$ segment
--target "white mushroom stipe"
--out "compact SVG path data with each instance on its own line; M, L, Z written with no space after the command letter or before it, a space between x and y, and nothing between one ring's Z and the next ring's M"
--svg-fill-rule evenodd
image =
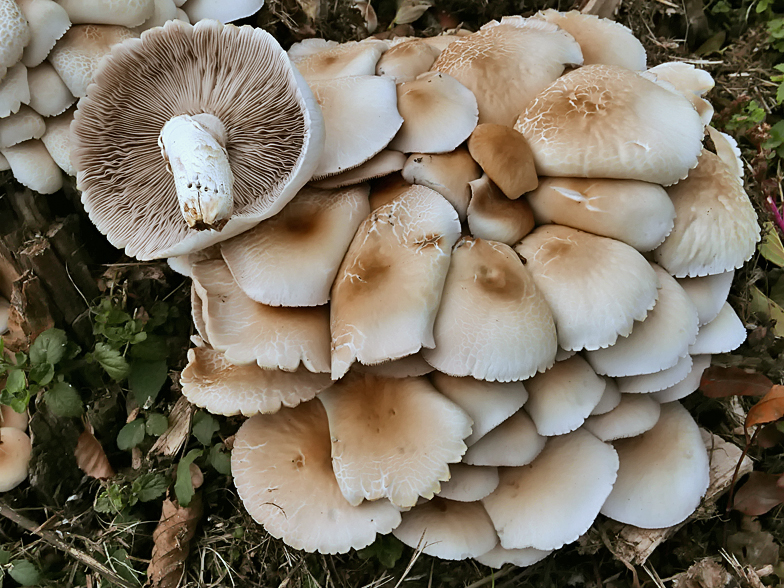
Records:
M166 123L160 133L159 140L162 155L167 161L173 176L182 215L190 228L220 230L227 221L233 211L233 177L226 148L226 129L220 119L210 114L204 113L193 116L185 115L175 116Z

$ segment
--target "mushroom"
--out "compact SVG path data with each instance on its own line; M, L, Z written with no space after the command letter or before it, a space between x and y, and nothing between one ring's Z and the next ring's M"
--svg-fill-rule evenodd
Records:
M7 159L16 180L27 187L42 194L53 194L62 187L62 172L49 154L42 141L33 139L6 148L0 149L0 153Z
M535 424L525 410L521 409L485 435L469 447L463 459L463 463L478 466L523 466L529 464L541 453L546 443L546 438L537 432Z
M182 0L177 0L176 5L181 5L191 21L195 23L204 19L212 19L227 23L250 16L257 12L263 5L263 0L234 0L231 2L226 2L218 0L189 0L183 3Z
M604 414L595 416L589 416L584 423L584 427L602 441L613 441L617 439L634 437L643 433L654 427L660 416L661 404L649 395L641 394L622 394L620 403L612 410Z
M484 172L509 200L515 200L525 193L537 189L538 179L531 150L522 134L504 125L492 124L480 124L473 130L467 144L471 156L481 167Z
M29 411L26 409L20 413L15 411L14 409L7 405L0 405L0 427L8 427L18 429L21 431L26 431L29 423ZM0 332L2 332L2 328L0 328Z
M342 173L316 181L310 183L311 187L326 189L333 189L356 184L381 177L402 170L406 160L405 154L389 149L384 149L363 164Z
M5 118L13 113L17 113L22 104L29 104L31 96L28 80L28 73L26 67L20 62L9 69L0 83L0 118Z
M463 462L449 465L450 476L449 480L441 484L441 488L437 496L444 499L462 502L473 502L482 499L494 491L498 484L499 480L497 468L467 465Z
M31 441L27 434L17 428L2 426L0 430L0 492L10 491L26 479L28 474L28 467L32 450Z
M127 27L134 27L140 25L154 14L154 0L128 0L119 4L111 0L58 0L59 4L66 10L71 21L76 24L89 23L93 24L116 25Z
M390 77L397 83L408 82L413 80L421 74L429 70L440 53L440 49L423 39L411 38L394 45L383 54L376 65L376 74Z
M519 241L534 229L534 215L526 199L510 200L489 177L486 173L481 178L469 182L471 197L467 210L467 220L470 232L472 236L487 240L498 241L511 246Z
M523 567L530 566L542 560L552 553L552 550L539 550L534 548L512 549L505 549L499 544L490 551L480 556L474 558L477 562L495 569L500 569L505 563L510 563L516 566Z
M374 76L377 62L387 47L386 42L375 39L370 39L359 42L355 41L339 44L321 39L307 39L291 47L288 54L292 62L310 85L313 81L330 80L337 78L353 76ZM353 106L359 106L360 102L355 102Z
M17 3L13 0L0 0L0 36L3 40L0 50L0 80L6 75L7 70L21 60L25 46L29 43L31 36L29 25Z
M697 355L692 357L692 369L684 379L677 383L665 389L653 393L650 395L662 404L676 401L686 397L695 391L699 388L703 372L710 366L712 356L709 354Z
M69 30L72 22L62 4L49 0L18 0L19 7L28 22L31 34L30 43L25 47L22 61L29 69L41 64L47 57L59 39Z
M651 393L666 389L685 379L691 371L693 363L690 355L685 355L672 367L655 373L615 378L620 393Z
M59 115L67 110L76 100L50 63L44 62L28 71L27 76L30 92L29 106L44 117L51 117Z
M716 318L709 323L700 327L696 340L689 348L689 354L714 354L730 352L740 346L746 339L746 329L739 317L729 304L725 302Z

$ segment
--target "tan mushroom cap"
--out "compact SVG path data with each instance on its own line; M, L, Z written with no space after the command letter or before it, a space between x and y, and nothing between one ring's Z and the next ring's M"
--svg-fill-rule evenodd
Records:
M584 427L602 441L613 441L617 439L633 437L641 434L651 429L659 419L661 407L660 403L650 395L642 394L623 394L618 406L605 414L587 417Z
M532 547L543 550L556 549L579 538L592 524L613 487L618 469L618 456L611 446L600 441L583 428L571 433L550 439L541 454L528 466L499 470L500 483L496 491L482 501L499 535L502 546L507 549Z
M17 429L21 431L26 431L29 423L29 412L26 408L21 414L17 412L7 405L2 405L0 408L0 427L8 427Z
M36 112L45 117L53 117L61 114L75 103L76 99L72 94L49 62L45 62L27 71L27 77L31 95L29 104Z
M655 272L641 254L624 243L559 225L543 225L526 237L514 248L527 262L526 267L549 304L556 322L559 344L564 350L597 349L614 344L619 336L626 336L631 332L635 320L643 320L654 305L658 294L658 280Z
M369 199L371 211L374 211L389 203L409 189L411 183L405 180L400 173L392 173L373 182Z
M74 110L72 109L57 116L52 117L45 120L46 130L41 139L52 158L59 167L70 176L76 176L76 171L70 159L70 126L74 116Z
M464 463L477 466L523 466L529 464L541 453L546 443L546 438L537 432L535 424L526 411L521 409L469 447L463 459Z
M452 151L467 139L476 126L478 118L478 111L476 99L471 91L451 76L438 72L425 72L412 81L397 84L397 107L404 121L397 134L389 144L390 148L403 152L442 153Z
M696 355L692 357L692 368L688 375L681 381L663 390L657 391L650 395L662 404L676 401L684 398L694 392L699 388L703 372L709 367L711 363L712 355L708 354Z
M606 385L604 379L596 375L587 362L581 356L574 356L562 362L556 362L554 366L542 374L538 374L525 383L529 393L529 399L525 408L533 420L540 435L549 436L564 434L579 428L602 399Z
M324 117L325 133L324 149L317 167L313 173L313 178L317 180L355 168L372 158L388 145L403 123L403 119L398 112L395 85L390 79L371 75L309 81L309 85Z
M47 58L72 94L77 97L86 97L87 88L91 81L101 59L111 51L112 46L126 40L138 37L138 35L126 27L113 25L86 24L74 26L69 29L57 43Z
M31 36L29 26L18 4L13 0L0 0L0 36L3 40L0 50L0 79L6 75L6 71L22 59L24 49L29 43Z
M4 149L31 139L39 139L45 133L45 124L43 118L37 113L29 107L25 105L21 105L17 112L0 120L0 149Z
M674 229L654 254L655 261L676 277L692 277L722 273L742 266L756 252L756 244L760 239L760 230L755 211L737 175L716 155L703 149L698 166L689 172L689 177L667 190L675 206L676 216Z
M0 427L0 492L8 492L20 484L28 477L28 465L30 460L32 449L31 441L27 434L15 427Z
M273 415L257 415L246 421L237 433L232 454L232 473L236 487L246 509L270 534L295 548L324 553L342 553L367 546L375 540L377 533L387 534L401 522L400 513L390 502L383 500L352 506L343 497L333 472L330 451L330 437L326 412L319 401L305 402L294 409L285 408Z
M437 191L448 200L456 210L461 221L466 219L467 210L471 196L469 182L481 177L482 170L471 157L467 149L462 146L448 153L438 154L430 154L414 153L409 156L402 170L402 175L409 183L423 185Z
M303 402L310 400L317 394L333 384L328 374L314 374L301 367L297 371L265 370L254 364L239 366L230 363L221 352L205 347L197 347L188 350L188 364L181 374L182 392L190 402L207 410L212 414L252 416L259 413L275 413L283 407L292 408Z
M461 231L456 212L440 194L423 186L411 186L391 202L377 209L360 225L339 270L331 294L332 374L334 380L340 378L355 360L370 365L411 355L423 347L432 348L435 344L433 329L449 264L451 250Z
M271 306L316 306L328 303L331 286L356 230L370 212L368 200L369 186L363 184L339 190L324 190L306 187L277 215L260 223L252 229L221 243L221 252L236 282L251 299Z
M14 113L18 112L22 104L29 104L31 98L27 70L23 63L19 62L8 70L5 76L0 83L0 118L4 118Z
M433 372L434 368L425 362L420 353L416 353L402 358L373 365L364 365L360 363L354 364L354 368L357 372L364 373L380 377L397 378L413 377L425 375Z
M202 301L208 339L213 348L224 352L228 361L240 365L256 362L262 368L271 369L296 370L300 363L312 372L329 372L329 327L328 310L325 306L305 308L272 307L255 302L244 294L234 280L224 261L218 260L195 263L193 267L193 280Z
M486 434L519 410L528 399L528 394L522 382L489 382L468 377L460 378L446 375L440 372L434 372L430 377L434 385L439 391L466 411L473 421L472 434L464 440L469 448Z
M503 125L485 123L477 126L472 133L466 145L472 157L489 177L509 199L515 200L525 193L534 190L538 184L537 172L534 166L533 154L524 137L515 130Z
M444 499L462 502L473 502L482 499L494 491L499 484L498 470L494 467L471 466L461 462L449 465L450 475L449 480L441 484L441 489L437 496Z
M570 72L560 78L537 97L520 116L514 127L525 136L533 152L538 173L546 176L633 179L668 185L683 179L697 163L704 130L699 116L686 98L665 89L636 73L617 66L589 65Z
M624 338L620 338L610 347L586 352L585 357L597 373L617 377L653 373L676 366L680 358L689 353L689 347L695 342L699 328L697 310L691 299L678 282L659 266L652 263L653 268L657 275L660 286L656 304L642 322L635 322L631 334Z
M314 81L325 80L351 76L375 76L377 63L387 47L386 42L375 39L360 42L352 41L340 44L324 43L312 49L319 49L307 54L300 50L289 51L289 57L309 84ZM354 102L353 106L359 106L358 102Z
M522 380L548 368L553 364L556 351L556 333L552 315L543 295L534 284L534 280L512 248L502 243L464 237L455 246L434 328L435 348L423 350L423 357L439 371L455 376L470 376L478 379L504 382Z
M661 405L661 415L655 427L638 437L617 441L613 444L619 456L620 466L614 487L600 512L617 521L643 528L661 528L673 526L685 520L697 507L709 484L709 458L698 427L689 413L677 401Z
M695 343L689 347L689 351L692 355L703 354L716 354L729 352L740 346L746 339L746 331L745 326L729 303L725 302L716 318L709 323L700 327Z
M71 26L71 21L61 2L59 3L52 0L18 0L19 6L28 22L31 34L30 43L25 47L22 61L29 68L36 67L45 60L56 43L66 32Z
M512 246L533 230L534 226L534 215L526 199L509 200L504 194L485 173L481 178L469 182L471 197L467 210L467 220L469 229L472 236L488 240L497 241Z
M650 251L662 243L674 226L675 209L666 191L660 185L635 180L568 178L541 178L539 188L526 195L538 225L552 223L568 226L598 235L612 238L626 243L639 251Z
M525 567L530 566L542 560L552 553L552 550L538 550L533 548L513 549L505 549L499 544L489 552L475 558L476 561L482 564L495 569L499 569L505 564L510 563L519 567Z
M463 439L471 433L471 420L462 409L442 395L424 378L391 379L359 374L350 374L319 395L329 418L333 466L338 483L345 498L353 505L359 505L363 499L374 500L387 497L395 505L402 508L414 507L419 496L429 499L440 490L440 482L450 479L448 464L459 462L466 449Z
M280 211L311 177L323 143L322 118L304 82L300 83L286 56L273 38L262 30L248 27L223 26L207 19L192 26L175 20L145 32L142 38L117 45L96 73L89 97L81 101L73 125L73 162L78 170L77 181L89 217L116 247L125 247L126 254L148 259L186 254L234 236ZM225 128L227 152L233 176L233 214L221 230L200 230L187 226L180 208L176 187L158 143L163 126L172 119L192 112L212 114ZM216 79L213 85L192 84L189 80L202 79L206 71ZM119 201L132 217L117 211ZM115 162L109 169L105 161Z
M112 0L58 0L59 4L65 8L71 21L75 24L89 23L93 24L116 25L127 27L134 27L140 25L146 20L151 17L154 11L154 0L126 0L120 3Z
M606 413L617 407L621 400L621 393L614 378L606 377L607 376L601 378L605 381L605 389L599 402L590 413L591 416L601 415Z
M483 26L480 31L454 41L443 50L431 69L452 76L473 92L477 99L480 123L494 123L512 126L517 117L535 97L560 76L567 64L582 64L582 56L579 46L572 36L556 26L537 19L519 19L514 21L491 22Z
M480 502L459 502L436 497L430 501L419 505L402 515L402 523L391 533L405 545L417 549L421 548L422 553L448 560L461 560L482 555L497 545L498 539L489 516Z
M312 187L324 189L334 189L357 184L384 176L402 170L406 160L405 154L389 149L384 149L364 163L357 167L342 173L311 183Z
M33 139L0 150L1 154L7 159L16 180L27 187L42 194L53 194L62 187L62 172L49 154L42 141Z
M598 64L615 65L631 70L646 70L646 53L642 44L629 28L611 20L573 10L568 12L559 12L550 8L536 13L535 18L541 18L560 27L573 36L580 46L584 59L584 65Z
M376 65L376 75L391 77L397 83L412 81L419 75L429 70L440 53L440 49L422 39L414 38L396 44L383 54Z
M616 378L617 385L620 392L625 394L630 393L640 393L642 394L655 392L666 389L684 380L688 375L692 368L692 359L690 355L683 356L673 367L655 373Z

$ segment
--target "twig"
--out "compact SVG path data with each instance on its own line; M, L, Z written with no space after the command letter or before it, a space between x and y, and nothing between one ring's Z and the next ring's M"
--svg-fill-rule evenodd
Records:
M0 501L0 515L4 516L29 532L38 536L46 542L55 547L63 551L84 565L105 577L113 583L124 588L137 588L135 585L130 583L116 574L110 569L89 555L67 544L51 531L41 530L39 525L23 516L10 507L2 501Z
M772 212L775 221L780 231L784 234L784 219L782 215L772 197L773 196L768 196L766 200Z
M485 577L473 583L465 588L479 588L486 585L494 582L508 575L513 571L517 570L518 568L514 566L510 566L497 572L492 572L491 575Z

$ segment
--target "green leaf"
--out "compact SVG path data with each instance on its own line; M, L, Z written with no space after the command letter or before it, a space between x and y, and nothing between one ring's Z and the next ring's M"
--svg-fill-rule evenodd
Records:
M2 566L7 565L10 561L11 554L10 552L3 549L0 549L0 566Z
M157 437L165 433L169 425L168 419L166 416L159 413L151 413L147 415L145 425L147 434Z
M137 402L140 406L149 406L155 399L168 376L168 368L165 360L157 361L132 361L129 376L129 386L134 395Z
M29 350L31 364L34 366L44 363L48 363L55 365L64 357L68 340L66 334L63 330L52 328L41 333L32 344Z
M202 445L209 446L213 436L219 429L219 425L216 419L208 413L200 410L194 415L193 420L192 432Z
M57 382L50 390L46 392L44 397L48 407L56 416L63 417L79 417L83 412L83 403L79 394L71 385L64 382Z
M23 391L27 386L25 375L23 371L19 369L13 369L8 372L6 383L6 388L10 393L15 395Z
M770 289L770 294L769 298L775 302L780 306L784 307L784 274L778 278L778 279Z
M36 566L32 563L26 560L16 560L11 563L11 568L9 571L9 575L18 583L23 586L35 586L39 584L40 580L40 574Z
M176 481L174 486L175 494L180 506L187 507L192 499L194 492L191 479L190 466L194 460L202 455L202 450L195 449L188 452L188 454L179 461L177 468Z
M124 549L120 548L115 550L110 553L110 557L114 560L112 567L122 578L135 585L142 586L137 576L137 572L133 567L129 559L128 552Z
M168 480L160 473L150 472L142 475L133 482L132 487L132 493L136 495L141 502L149 502L161 496L165 493L168 486Z
M118 434L117 439L117 445L120 450L129 450L135 447L141 443L145 436L145 424L144 419L138 418L123 427Z
M775 323L772 329L773 333L779 337L784 337L784 309L766 296L756 286L750 287L751 301L749 308L756 315L761 316Z
M99 493L94 504L94 508L97 512L108 513L112 513L116 514L121 512L127 505L127 499L125 491L123 487L117 484L113 484Z
M51 382L54 377L55 371L54 365L50 363L42 363L34 366L30 371L29 376L30 380L41 386L45 386Z
M22 413L26 410L30 400L30 396L29 391L27 393L12 399L7 403L15 412Z
M118 351L107 344L98 342L95 346L95 349L92 355L95 360L100 364L110 377L116 381L121 381L127 377L130 369L128 364L124 357Z
M375 557L381 564L387 568L393 568L403 553L403 543L390 535L385 536L378 536L376 540L369 546L357 552L361 559L366 560Z
M760 252L763 257L772 263L780 267L784 267L784 247L775 226L771 221L764 223L764 234L762 242L758 247Z
M218 443L211 447L208 458L210 465L221 474L226 475L231 475L231 457L229 452L225 450L225 447L223 443Z
M169 353L168 346L164 338L156 335L148 335L145 340L133 345L130 350L130 354L133 359L145 361L157 361L167 357Z

